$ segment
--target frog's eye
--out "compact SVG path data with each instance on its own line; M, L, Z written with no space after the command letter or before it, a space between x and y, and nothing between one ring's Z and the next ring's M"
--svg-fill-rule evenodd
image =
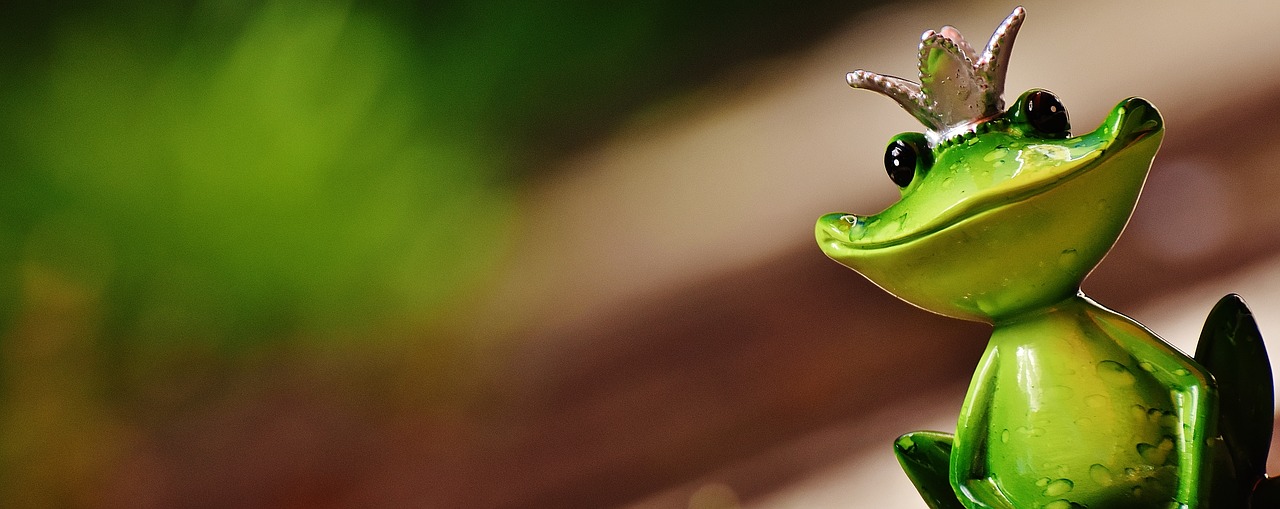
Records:
M1047 136L1056 137L1068 137L1070 128L1068 114L1065 108L1057 97L1048 91L1038 90L1028 94L1024 103L1026 121L1037 131Z
M914 136L904 135L895 138L889 143L884 158L885 168L891 180L901 188L906 188L914 178L918 163L923 159L922 155L928 156L922 149L923 138L917 140Z

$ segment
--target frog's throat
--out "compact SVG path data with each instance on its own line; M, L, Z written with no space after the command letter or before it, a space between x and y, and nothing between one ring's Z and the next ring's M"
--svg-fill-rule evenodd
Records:
M1045 193L1075 178L1088 173L1133 148L1142 141L1163 135L1163 122L1153 105L1140 98L1130 98L1120 103L1113 114L1096 130L1108 130L1113 134L1100 155L1093 160L1067 171L1038 179L995 186L960 202L915 230L889 239L874 241L855 241L850 239L848 230L838 229L824 221L819 221L819 239L822 244L832 241L854 250L868 251L907 244L930 236L980 214L1017 204ZM854 217L850 215L831 214L843 218ZM1146 110L1141 114L1135 114L1139 110Z

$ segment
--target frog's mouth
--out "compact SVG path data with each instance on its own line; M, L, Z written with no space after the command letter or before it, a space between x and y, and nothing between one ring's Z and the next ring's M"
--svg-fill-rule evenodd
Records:
M827 214L818 221L817 232L818 242L829 249L828 254L833 255L840 251L868 251L906 244L950 228L974 216L1020 203L1045 193L1075 178L1088 173L1153 138L1157 144L1163 129L1163 121L1155 107L1142 98L1129 98L1117 105L1107 119L1094 131L1080 138L1099 137L1102 148L1092 155L1092 159L1059 172L1050 172L1035 178L1013 179L961 199L942 213L918 227L889 238L867 240L865 218L843 213ZM852 238L858 229L864 230L861 239Z

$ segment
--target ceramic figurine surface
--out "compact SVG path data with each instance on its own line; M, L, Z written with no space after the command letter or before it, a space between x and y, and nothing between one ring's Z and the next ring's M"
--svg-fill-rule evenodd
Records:
M858 271L885 290L921 308L952 317L993 324L993 332L965 398L955 435L921 431L904 435L894 445L901 464L931 508L1113 509L1280 507L1264 470L1273 416L1270 367L1253 318L1238 297L1228 296L1211 312L1194 359L1184 355L1137 322L1095 303L1080 291L1081 282L1110 249L1130 217L1165 130L1155 106L1138 97L1121 100L1094 131L1072 136L1067 110L1053 93L1037 89L1025 92L1006 109L1002 97L1006 66L1025 12L1020 6L1001 24L980 54L952 26L924 33L919 48L919 83L860 70L847 74L849 85L889 96L926 127L923 131L894 135L884 155L885 168L902 197L879 214L864 216L842 213L824 215L815 226L818 243L829 257Z

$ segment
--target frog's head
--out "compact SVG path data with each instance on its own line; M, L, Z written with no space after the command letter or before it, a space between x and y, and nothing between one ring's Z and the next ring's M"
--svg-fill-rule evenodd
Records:
M826 255L856 270L892 294L927 310L954 317L989 322L1053 304L1077 293L1081 282L1115 242L1131 214L1163 134L1162 118L1151 104L1135 97L1121 101L1095 131L1072 137L1066 110L1055 96L1044 90L1027 91L1006 110L1001 104L1005 61L1024 12L1018 7L997 31L979 59L953 28L926 32L921 45L921 84L860 71L848 75L852 87L874 89L894 98L929 128L923 133L904 133L891 139L884 159L890 178L901 188L902 198L880 213L868 216L839 213L824 215L816 226L817 239Z

